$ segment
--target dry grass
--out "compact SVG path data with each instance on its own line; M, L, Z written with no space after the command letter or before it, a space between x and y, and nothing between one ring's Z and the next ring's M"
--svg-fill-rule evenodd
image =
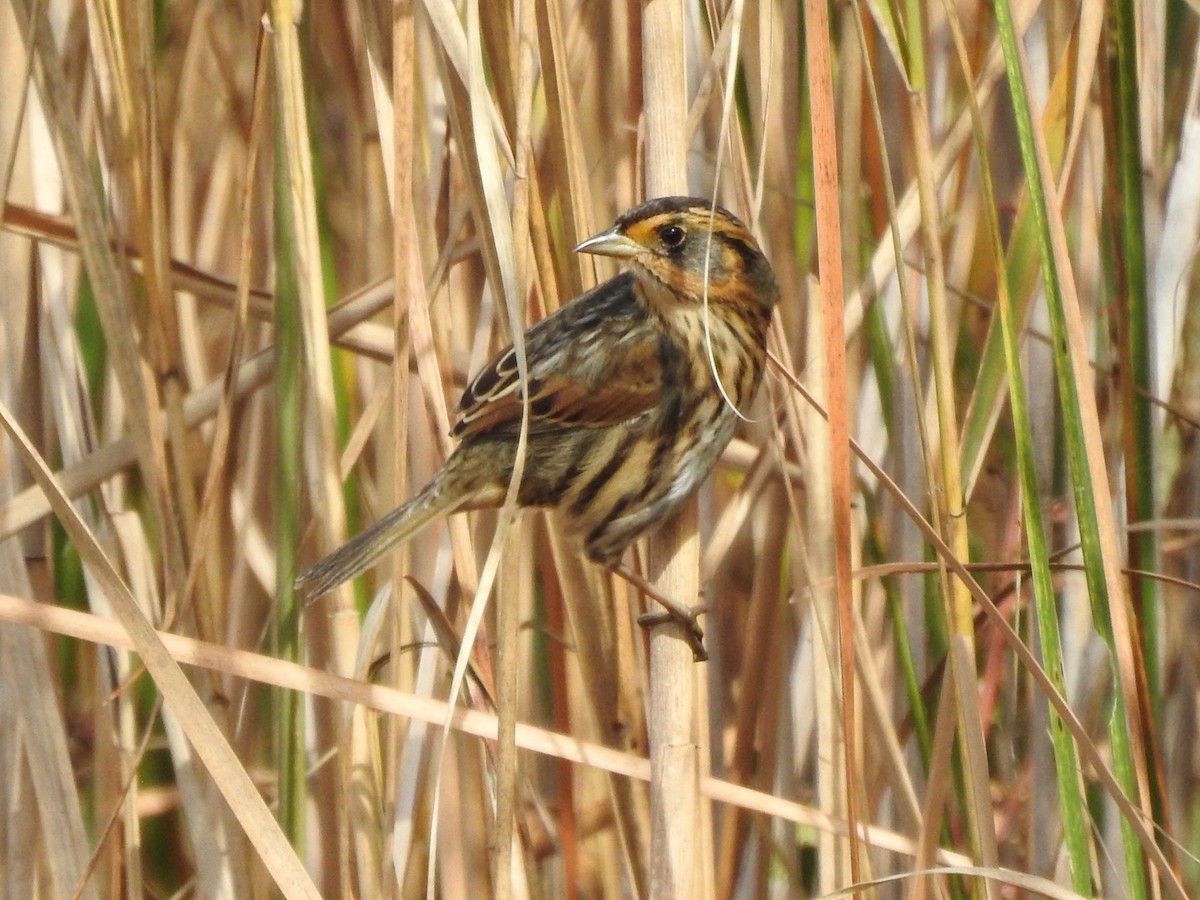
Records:
M617 2L362 2L269 8L196 0L162 4L13 0L0 7L0 420L0 876L5 896L420 896L431 881L441 896L812 896L878 880L870 896L1195 896L1200 890L1198 775L1200 446L1200 17L1189 3L1012 4L1019 41L1002 50L1006 3L844 4L800 3L685 2ZM614 270L568 250L644 195L645 185L718 197L761 235L783 287L769 382L689 519L639 556L679 591L702 585L711 662L694 668L667 634L647 639L632 622L643 600L579 560L543 515L463 515L432 528L354 587L304 608L288 587L298 571L408 495L449 452L449 412L467 375L514 333ZM458 657L464 687L454 712L446 704Z

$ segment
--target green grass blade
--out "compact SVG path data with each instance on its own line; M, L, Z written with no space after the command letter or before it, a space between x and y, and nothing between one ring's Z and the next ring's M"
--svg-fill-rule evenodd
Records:
M1113 714L1109 722L1115 773L1122 788L1130 798L1138 798L1134 761L1125 693L1120 687L1121 671L1110 609L1111 595L1107 576L1099 519L1097 489L1092 480L1085 435L1083 390L1089 386L1079 384L1071 354L1064 294L1053 244L1050 217L1059 213L1050 207L1047 185L1043 182L1032 116L1011 10L1006 0L998 0L994 3L999 33L1004 52L1008 81L1031 206L1037 226L1044 287L1049 315L1061 413L1076 514L1078 519L1085 574L1095 627L1108 645L1115 684ZM1128 897L1139 898L1147 896L1143 855L1130 822L1122 818L1121 827Z

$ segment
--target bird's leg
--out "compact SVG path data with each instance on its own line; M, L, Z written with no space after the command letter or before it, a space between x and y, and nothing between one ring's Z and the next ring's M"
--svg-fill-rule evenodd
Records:
M692 650L696 662L707 661L708 656L703 643L704 632L698 622L698 615L706 610L702 605L690 609L662 593L639 574L623 564L618 563L610 568L613 572L627 581L639 590L659 603L666 611L659 613L647 613L637 617L638 624L646 629L665 622L675 622L684 629L688 643Z

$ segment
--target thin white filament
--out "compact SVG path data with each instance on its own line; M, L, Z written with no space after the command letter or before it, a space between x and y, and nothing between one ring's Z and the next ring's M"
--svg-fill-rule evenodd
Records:
M710 209L705 247L702 298L702 318L704 329L704 343L708 364L715 383L724 401L737 417L748 423L754 421L741 411L724 386L717 368L712 345L709 306L709 277L712 241L712 227L715 217L715 209ZM722 99L721 125L718 142L713 189L713 204L717 195L725 144L728 136L730 112L733 108L734 77L726 77ZM730 9L729 26L732 30L730 50L727 58L732 66L738 57L740 41L740 29L743 0L734 0Z

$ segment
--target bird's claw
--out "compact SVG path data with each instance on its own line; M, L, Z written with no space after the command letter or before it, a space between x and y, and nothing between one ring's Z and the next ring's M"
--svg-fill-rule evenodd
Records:
M698 615L705 611L705 607L698 606L688 610L677 608L669 608L661 612L647 613L638 616L637 621L640 626L647 629L664 623L675 623L684 630L686 640L692 650L695 662L703 662L708 660L708 655L703 643L704 633L698 621Z

